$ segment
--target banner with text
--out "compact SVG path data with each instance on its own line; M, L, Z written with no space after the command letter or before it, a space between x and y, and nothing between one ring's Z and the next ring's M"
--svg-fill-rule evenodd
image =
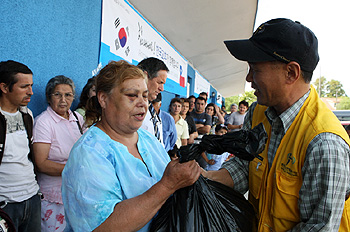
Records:
M202 92L206 92L210 97L210 83L200 74L196 71L195 72L195 81L194 92L197 96Z
M99 60L102 65L106 65L111 60L118 60L122 59L127 61L136 65L143 59L147 57L156 57L163 61L169 69L168 78L165 86L165 90L179 95L186 96L187 70L188 63L160 33L126 0L103 0L102 15L101 47Z

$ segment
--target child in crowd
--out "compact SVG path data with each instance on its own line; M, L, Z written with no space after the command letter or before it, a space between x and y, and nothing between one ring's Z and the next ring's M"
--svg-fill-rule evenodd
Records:
M208 165L206 169L206 170L210 171L214 170L218 170L222 167L220 166L231 157L231 154L227 152L224 153L220 155L212 154L207 153L207 156L210 161L211 159L215 161L215 163L211 165L209 163ZM227 133L228 131L228 127L222 124L218 124L215 128L215 134L218 135L223 135Z

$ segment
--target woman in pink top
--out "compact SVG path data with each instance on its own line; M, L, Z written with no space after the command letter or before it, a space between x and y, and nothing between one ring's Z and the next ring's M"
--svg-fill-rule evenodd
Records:
M75 96L75 87L73 82L70 78L60 75L49 80L46 87L46 98L49 105L46 110L36 117L33 132L33 147L36 167L38 172L38 180L43 197L41 205L41 215L42 219L41 228L42 231L62 231L65 227L64 211L61 194L61 182L62 184L61 174L66 163L71 149L83 132L81 127L84 123L83 117L79 114L71 111L70 108Z

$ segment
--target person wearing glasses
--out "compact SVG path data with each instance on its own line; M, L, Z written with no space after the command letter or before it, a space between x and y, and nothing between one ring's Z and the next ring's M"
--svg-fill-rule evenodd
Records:
M47 109L35 118L33 133L33 147L36 167L38 172L38 180L41 192L43 193L43 198L41 202L41 231L63 231L66 225L64 209L61 194L61 187L62 181L61 174L66 163L71 149L76 141L79 139L83 132L84 119L81 115L70 110L75 94L75 87L73 81L69 78L62 75L51 78L46 86L46 99L48 103Z

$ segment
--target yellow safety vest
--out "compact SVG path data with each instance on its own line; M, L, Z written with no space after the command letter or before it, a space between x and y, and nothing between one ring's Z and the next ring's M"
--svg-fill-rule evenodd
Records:
M286 231L291 229L300 222L300 213L298 206L299 193L302 183L302 168L304 163L306 150L311 140L317 135L324 132L330 132L339 135L350 145L349 137L335 116L318 97L315 89L311 87L310 95L306 100L281 142L282 146L278 147L273 163L270 169L268 167L268 145L270 141L271 127L264 113L268 107L257 105L253 113L252 126L253 128L262 121L268 134L268 141L264 151L261 155L264 159L261 161L255 158L249 165L249 200L253 205L258 216L258 226L257 231ZM339 231L350 231L350 199L345 200L345 207L342 217Z

